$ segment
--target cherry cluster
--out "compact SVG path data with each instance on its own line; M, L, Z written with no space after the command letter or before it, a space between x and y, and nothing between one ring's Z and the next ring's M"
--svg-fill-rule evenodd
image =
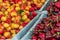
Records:
M43 20L41 21L42 22L37 24L35 29L33 30L32 39L33 40L60 40L60 1L58 0L57 1L51 2L50 3L48 7L47 8L48 13L47 18L43 18Z

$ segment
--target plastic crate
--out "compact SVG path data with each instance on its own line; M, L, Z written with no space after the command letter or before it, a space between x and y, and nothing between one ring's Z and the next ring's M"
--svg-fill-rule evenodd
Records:
M41 16L39 18L34 24L31 28L27 33L28 34L24 35L25 36L20 39L21 40L30 40L30 39L32 36L32 32L30 31L34 30L34 29L39 22L41 22L42 19L47 17L47 13L49 13L47 11L43 11Z
M15 35L11 40L18 40L22 38L27 32L36 21L39 17L40 14L39 11L42 11L47 3L50 1L48 0L46 0L46 1L42 7L41 6L40 10L36 11L38 14L35 18L30 21L26 26Z

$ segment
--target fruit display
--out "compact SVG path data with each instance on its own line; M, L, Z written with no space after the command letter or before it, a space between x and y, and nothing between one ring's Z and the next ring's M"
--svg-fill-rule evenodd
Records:
M38 23L32 33L32 37L31 40L60 40L60 0L56 0L52 2L50 2L50 3L46 10L48 11L48 13L47 18L43 18L41 22Z
M25 26L38 14L34 11L36 10L39 10L45 2L47 0L0 0L0 39L9 39L13 37L23 28L25 27L23 26ZM31 12L31 13L30 14L30 12Z

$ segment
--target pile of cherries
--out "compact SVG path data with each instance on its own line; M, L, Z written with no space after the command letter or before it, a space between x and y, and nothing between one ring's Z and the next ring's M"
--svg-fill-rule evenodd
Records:
M39 23L35 26L37 27L33 30L32 39L30 40L60 40L60 0L57 0L53 2L50 2L49 6L47 8L48 13L47 18L43 18L43 21L42 19L41 23Z
M11 38L13 37L21 30L35 17L37 16L37 12L36 14L35 10L39 10L44 4L46 1L47 0L0 0L0 40L12 39ZM31 12L31 13L30 14L30 12Z

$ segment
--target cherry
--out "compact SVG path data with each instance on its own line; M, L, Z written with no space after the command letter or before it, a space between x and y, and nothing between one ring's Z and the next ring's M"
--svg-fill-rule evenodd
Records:
M18 3L19 0L15 0L15 3Z
M60 23L59 21L56 25L60 27Z
M51 6L48 6L47 11L50 11Z
M28 10L31 12L35 11L34 10L34 8L32 7Z
M31 5L32 7L36 7L36 4L32 3Z
M0 28L0 34L3 34L4 33L2 28L1 30Z
M2 16L3 15L0 15L0 20Z
M49 31L53 34L56 32L53 30Z
M34 17L32 16L34 15L31 15L29 17L31 21Z
M59 12L59 9L55 7L55 11L54 9L55 13L57 13Z
M39 9L40 11L40 7L36 7L38 11Z
M32 40L37 40L38 39L37 36L32 36Z
M45 38L45 34L43 33L39 33L39 37L41 38Z
M32 12L33 17L34 17L38 14L36 12Z
M60 35L58 35L57 31L58 32L60 32L60 11L59 13L60 9L60 1L58 0L54 2L51 2L49 6L47 8L48 13L47 18L43 18L42 20L43 21L37 24L35 30L34 28L33 34L39 38L36 40L60 40L59 36L60 37ZM33 4L33 6L34 6L34 5Z
M60 2L56 2L55 5L56 7L60 9Z
M12 20L8 19L4 22L9 23L11 23L11 21Z

